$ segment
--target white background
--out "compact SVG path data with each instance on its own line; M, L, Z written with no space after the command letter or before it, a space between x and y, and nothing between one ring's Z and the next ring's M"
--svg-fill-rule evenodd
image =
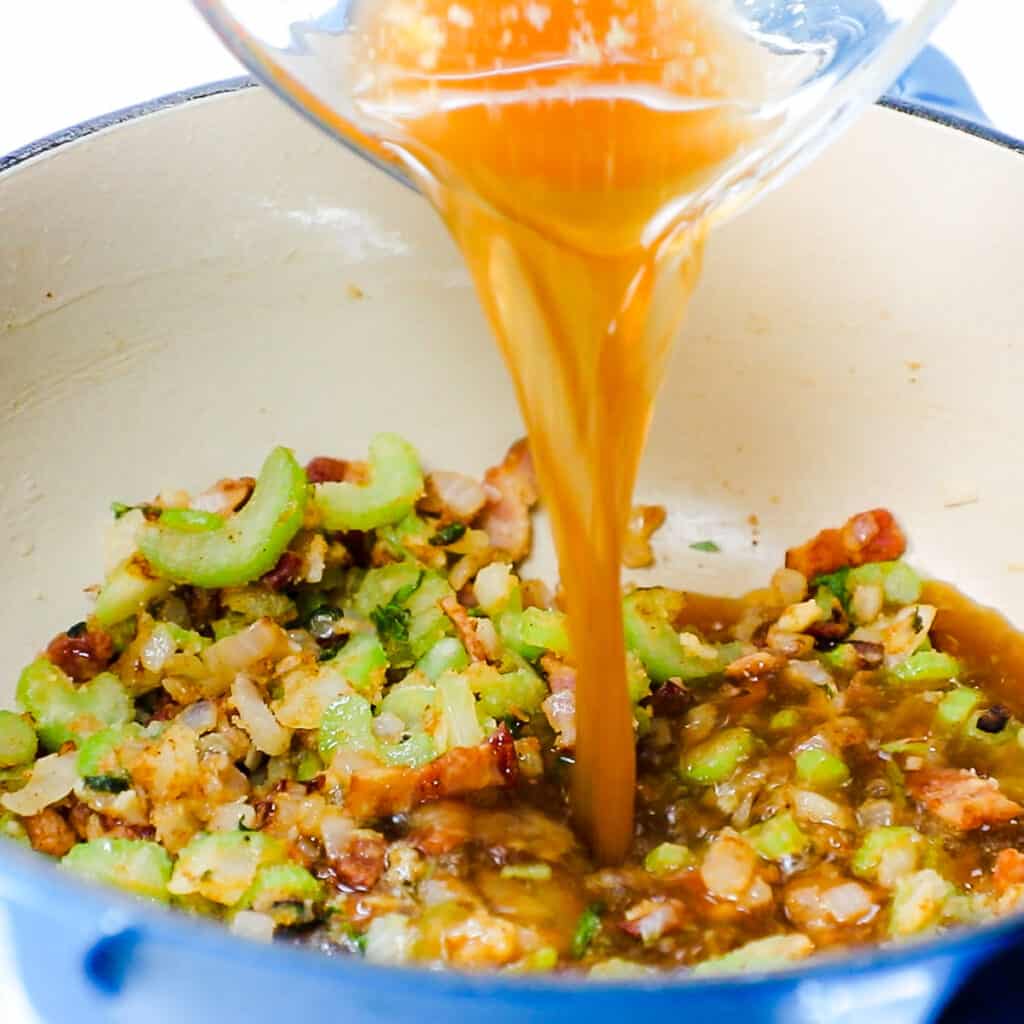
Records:
M206 28L187 0L0 0L0 155L39 137L95 115L184 87L241 73L241 68ZM1024 35L1024 0L961 0L934 35L934 42L959 64L995 126L1007 133L1024 139L1024 73L1020 48Z

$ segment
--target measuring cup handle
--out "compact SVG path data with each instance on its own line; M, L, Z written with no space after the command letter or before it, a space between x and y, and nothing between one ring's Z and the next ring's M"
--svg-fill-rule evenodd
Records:
M927 46L907 68L886 94L887 99L910 104L941 114L946 114L985 126L992 126L974 94L968 81L958 66L940 50L933 46Z

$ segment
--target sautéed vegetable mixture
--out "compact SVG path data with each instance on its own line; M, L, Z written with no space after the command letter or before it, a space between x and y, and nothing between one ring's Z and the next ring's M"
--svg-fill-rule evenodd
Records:
M113 504L111 566L88 618L57 635L17 681L18 712L0 711L1 829L76 875L224 922L238 935L295 942L380 963L420 962L466 969L581 970L608 978L669 968L704 973L776 966L839 947L906 939L1024 907L1024 734L997 663L943 618L956 592L922 580L904 560L904 533L887 510L867 511L791 550L767 588L740 599L711 598L657 587L629 589L624 596L627 666L638 761L637 821L631 855L621 866L597 868L568 825L567 796L575 738L575 670L558 593L515 569L530 550L535 487L529 453L521 441L480 481L452 471L424 474L414 448L395 435L376 436L367 463L316 457L304 469L287 448L273 450L257 478L224 479L196 497L176 490L143 505ZM665 516L656 506L634 509L625 561L634 568L651 563L650 536ZM693 546L713 559L718 547L706 540Z

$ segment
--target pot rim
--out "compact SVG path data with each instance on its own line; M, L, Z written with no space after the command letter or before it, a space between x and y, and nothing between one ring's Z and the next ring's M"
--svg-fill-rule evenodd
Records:
M784 991L801 982L848 981L876 973L923 967L930 961L966 956L973 962L1024 935L1024 916L984 924L901 946L872 946L850 952L827 954L783 970L694 978L684 973L662 973L639 979L601 980L569 975L538 975L480 974L372 965L354 957L331 958L280 944L270 947L237 939L222 925L142 903L114 890L81 883L31 853L10 845L0 857L0 901L56 919L75 917L93 941L118 933L132 933L144 943L148 936L198 955L210 955L260 968L272 957L275 969L297 976L313 975L342 984L365 984L381 978L396 996L422 997L424 985L448 997L478 998L487 996L516 999L537 995L599 1000L611 990L653 994L728 991L737 996L752 989ZM260 84L251 76L245 75L193 86L106 113L42 137L0 157L0 177L28 163L96 133L199 100L241 92ZM992 128L916 103L882 97L879 106L926 120L1024 155L1024 143Z

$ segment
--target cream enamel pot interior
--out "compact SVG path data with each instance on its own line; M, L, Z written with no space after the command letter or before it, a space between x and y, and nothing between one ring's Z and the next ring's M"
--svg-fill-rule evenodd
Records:
M230 88L168 105L10 166L0 177L0 555L3 566L0 695L9 704L18 670L53 633L84 616L87 586L102 573L101 536L112 502L256 470L269 446L285 442L303 456L359 453L378 429L396 430L417 442L427 463L479 472L522 432L514 399L457 253L425 201L316 133L258 89ZM878 107L800 177L718 233L654 422L637 498L668 505L652 577L703 590L732 592L764 581L788 545L863 508L884 504L897 512L912 538L911 561L1024 623L1024 418L1020 400L1024 381L1024 166L1018 153L926 119ZM971 966L1008 941L1012 927L928 944L920 952L882 953L761 982L590 987L397 974L261 949L78 887L6 850L0 857L0 895L12 902L26 972L48 940L93 965L64 982L90 1020L173 1020L281 1020L285 983L313 1007L345 1000L345 1021L438 1012L493 1023L525 1014L540 1022L575 1013L661 1012L688 1004L726 1020L925 1020ZM241 1007L200 972L225 963L230 986L284 978ZM711 537L723 548L717 556L693 552L688 543ZM117 908L100 941L97 923L106 905ZM536 556L543 572L554 572L549 545Z

